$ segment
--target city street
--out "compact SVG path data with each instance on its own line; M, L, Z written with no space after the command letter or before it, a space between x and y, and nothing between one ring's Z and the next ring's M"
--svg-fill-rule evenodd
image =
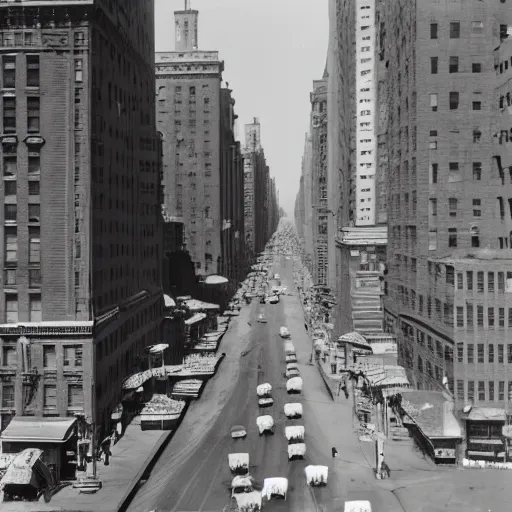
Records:
M227 462L229 452L248 452L250 456L250 472L259 484L267 477L285 477L289 479L289 493L286 501L273 501L264 505L267 511L343 511L345 500L367 499L371 501L373 512L481 511L506 512L503 504L512 499L512 492L506 487L507 471L462 471L458 469L437 467L409 446L393 446L386 457L393 473L390 480L378 481L373 477L374 451L372 443L360 443L352 425L352 399L332 402L317 368L309 364L311 343L305 329L300 301L293 287L293 261L281 258L280 265L274 269L293 296L281 296L281 303L261 305L255 300L251 306L242 308L238 329L230 331L221 345L221 351L227 351L226 364L208 386L201 400L191 406L183 423L155 467L149 478L132 501L128 511L220 512L229 505L229 486L232 478ZM280 325L286 325L290 330L304 384L303 394L288 396L285 389L283 343L278 334ZM284 424L305 424L307 453L304 461L288 462ZM329 465L329 482L327 487L310 489L305 482L304 467L309 464ZM256 386L264 381L272 384L275 403L270 409L259 409L257 405ZM261 414L272 414L276 423L275 436L260 437L256 427L256 417ZM286 420L283 413L283 404L292 401L303 402L304 416L302 420ZM230 438L230 427L240 423L249 430L246 440L235 441ZM256 319L261 310L265 312L268 323L258 323ZM240 369L229 365L229 360L240 356ZM338 459L332 459L331 449L334 445L339 451ZM222 397L220 403L209 401L209 395ZM225 386L220 393L215 389L220 384ZM477 492L485 483L487 492Z

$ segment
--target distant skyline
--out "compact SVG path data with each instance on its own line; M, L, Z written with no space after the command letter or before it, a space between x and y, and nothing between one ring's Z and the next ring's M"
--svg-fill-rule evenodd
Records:
M236 101L235 110L238 115L238 139L245 144L243 126L257 117L261 124L261 138L271 175L275 177L280 199L280 205L293 220L294 201L298 190L305 133L309 130L310 96L313 80L322 78L326 61L328 36L328 0L190 0L190 7L199 11L199 50L219 50L220 59L225 62L224 81L229 83ZM174 51L174 11L184 9L185 0L155 0L156 12L156 51Z

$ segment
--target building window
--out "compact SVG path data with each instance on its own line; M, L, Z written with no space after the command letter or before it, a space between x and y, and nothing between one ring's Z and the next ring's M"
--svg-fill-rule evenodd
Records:
M44 401L43 405L44 409L51 410L57 409L57 389L55 385L44 385Z
M15 390L14 385L8 384L4 384L2 387L2 408L7 409L14 409L15 405Z
M430 62L431 60L431 74L437 74L438 72L438 57L431 57Z
M499 364L503 364L504 362L504 345L502 344L498 344L498 362Z
M457 198L449 198L449 216L452 217L456 217L457 215L458 202Z
M39 175L40 173L40 156L29 156L28 159L28 173L31 175Z
M466 304L466 319L467 327L472 329L474 322L473 323L474 317L474 313L473 304L468 302Z
M510 365L512 362L512 344L508 344L508 354L507 361Z
M56 360L56 352L55 345L43 345L43 364L44 368L55 368L57 367Z
M437 184L438 178L438 165L437 163L433 163L432 165L431 163L431 183L433 184Z
M2 62L3 68L3 82L2 84L3 88L15 88L16 66L16 56L3 56Z
M450 39L455 39L460 38L460 22L451 22L450 25Z
M42 322L42 313L41 294L33 294L29 296L29 322Z
M4 272L4 286L7 287L16 286L16 269L5 269Z
M29 280L29 287L32 288L40 288L42 283L41 278L41 269L35 269L31 268L28 270Z
M83 409L84 403L83 389L82 385L70 384L68 387L68 408L73 409Z
M36 180L36 181L33 180L28 182L29 195L32 196L39 196L40 194L40 182Z
M484 323L484 313L483 306L481 305L477 305L477 323L478 327L483 327Z
M457 228L448 228L448 247L456 248L457 246Z
M3 161L3 173L4 177L16 177L17 173L17 157L15 156L4 156Z
M450 110L453 110L458 109L459 103L459 93L457 92L450 92L449 95L449 106Z
M4 181L4 190L5 196L16 196L17 190L17 182L12 180L8 180Z
M468 271L466 272L467 290L471 291L472 289L473 291L473 273L472 271Z
M6 323L18 323L18 298L17 294L5 294L5 303Z
M40 228L31 226L29 229L29 263L40 263L41 259L40 247L41 243L40 238Z
M474 381L468 381L468 401L474 401L474 391L475 393L474 386Z
M480 111L482 108L482 103L479 101L473 101L472 104L472 110L475 111Z
M498 392L498 400L500 401L504 401L505 382L503 381L499 381Z
M429 144L429 149L436 150L437 148L437 141L430 141Z
M479 130L473 130L473 143L480 143L481 141L482 132Z
M505 326L505 308L501 307L499 309L499 327L501 328Z
M17 219L17 205L15 204L5 204L4 207L4 219L6 224L15 224Z
M4 133L12 133L16 132L16 98L12 97L3 97L3 121Z
M27 68L27 78L26 76L27 83L27 87L39 87L40 83L40 64L38 55L27 55L27 60L26 64Z
M40 204L29 204L28 207L28 219L29 223L39 223L40 221Z
M489 380L488 385L489 401L492 402L494 401L494 381L490 381Z
M464 308L461 306L457 306L457 327L464 327Z
M473 217L481 217L481 199L473 199L472 204L473 202Z
M27 97L27 131L30 133L39 133L40 129L40 97Z
M72 346L65 346L64 349L64 363L63 361L64 366L75 367L82 367L82 345L74 345Z
M486 401L485 400L485 381L478 381L478 400L482 402Z
M464 381L462 380L457 380L457 398L461 400L464 400Z
M438 37L438 24L436 23L431 23L430 26L430 39L437 39Z
M5 227L5 263L13 263L17 262L18 241L17 238L17 228L13 227Z
M76 60L75 61L75 82L79 83L83 82L83 61L82 59L78 59Z
M484 32L484 25L482 21L473 21L472 24L472 33L475 34L483 34Z
M482 163L480 162L473 162L473 181L479 181L481 180L482 170Z
M472 72L475 73L481 73L482 71L482 67L481 63L472 63Z
M438 95L433 93L434 94L430 94L430 106L434 112L437 111L438 107Z
M449 73L457 73L459 69L459 57L457 56L450 56L449 61Z
M437 215L437 199L435 198L430 198L429 203L430 208L430 212L429 212L431 217L436 217Z

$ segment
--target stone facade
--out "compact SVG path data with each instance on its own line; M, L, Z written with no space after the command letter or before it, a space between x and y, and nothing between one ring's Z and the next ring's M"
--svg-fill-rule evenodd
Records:
M0 199L3 203L1 223L6 250L0 256L4 268L0 301L0 331L2 388L1 405L2 429L13 413L56 416L82 412L88 422L95 420L99 428L108 428L110 413L122 397L121 383L131 372L147 345L159 341L162 316L160 182L154 106L154 2L126 4L121 1L99 1L73 5L52 1L0 4L0 56L2 60L2 162L3 176Z

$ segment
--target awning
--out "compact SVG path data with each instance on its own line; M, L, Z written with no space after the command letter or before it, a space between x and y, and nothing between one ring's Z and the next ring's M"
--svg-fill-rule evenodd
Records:
M189 325L189 326L201 321L202 320L203 320L208 316L204 313L197 313L188 319L184 321L185 325Z
M64 443L70 438L73 432L73 428L76 422L76 418L72 418L14 417L9 424L0 437L1 441L17 442L58 443Z
M216 310L220 309L220 306L216 304L209 303L194 299L184 301L184 305L192 311L211 310Z
M347 333L343 335L338 338L338 342L343 343L350 343L355 347L364 349L371 350L371 346L365 339L362 335L355 331L353 332Z
M168 308L176 306L176 302L168 295L164 294L164 304L166 308Z

